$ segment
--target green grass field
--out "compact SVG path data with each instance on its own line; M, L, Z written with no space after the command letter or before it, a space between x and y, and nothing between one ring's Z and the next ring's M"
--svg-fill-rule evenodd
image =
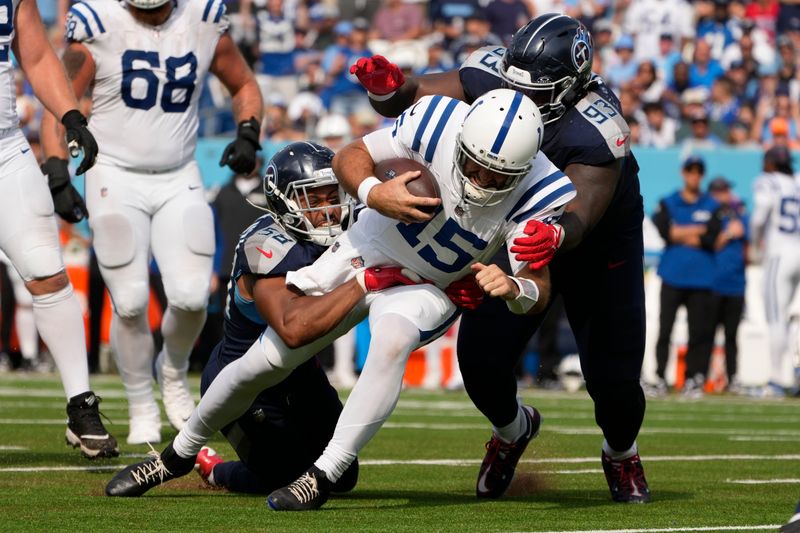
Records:
M117 376L94 377L94 389L104 399L101 408L114 423L107 426L122 442L122 458L91 463L63 444L64 406L60 384L55 376L0 374L0 531L384 531L716 531L773 530L789 518L800 493L800 400L766 401L724 396L688 402L676 397L650 401L639 445L654 500L645 506L612 504L599 461L601 436L594 423L592 405L585 392L573 394L525 391L524 398L543 412L544 429L523 458L509 496L497 501L477 501L474 496L475 478L490 429L464 393L405 391L393 416L376 438L363 450L360 483L350 495L331 499L321 511L291 514L268 511L263 497L243 496L206 489L195 473L134 499L114 499L103 496L103 489L116 467L140 460L148 448L125 445L127 414L123 391ZM211 443L225 459L234 457L230 447L219 438ZM165 438L175 434L165 427Z

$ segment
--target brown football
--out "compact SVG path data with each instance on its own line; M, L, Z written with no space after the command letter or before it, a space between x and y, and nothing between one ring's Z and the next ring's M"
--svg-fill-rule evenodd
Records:
M396 158L379 162L375 166L375 175L380 181L384 182L394 178L399 175L409 171L420 171L421 173L419 177L407 183L407 189L412 195L431 198L441 198L438 185L435 178L430 170L424 165L412 159ZM433 212L436 208L421 208L422 211Z

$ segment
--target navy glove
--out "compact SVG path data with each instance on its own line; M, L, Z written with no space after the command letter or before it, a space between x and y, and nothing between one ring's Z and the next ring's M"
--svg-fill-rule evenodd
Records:
M69 151L72 157L77 157L82 149L84 157L76 171L77 175L83 174L95 164L98 152L98 146L93 136L87 126L88 124L86 119L77 109L73 109L64 114L61 120L66 129L66 138Z
M65 220L71 223L76 223L88 217L88 212L83 199L71 183L67 160L51 156L41 167L42 172L48 177L48 183L53 200L55 212Z
M256 152L261 149L259 142L260 126L255 117L251 117L249 120L241 122L238 127L236 139L226 146L219 164L221 167L227 165L237 174L250 174L256 166Z

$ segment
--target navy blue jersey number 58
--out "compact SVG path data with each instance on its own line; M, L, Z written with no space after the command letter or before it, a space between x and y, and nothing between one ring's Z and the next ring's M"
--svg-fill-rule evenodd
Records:
M0 0L0 13L5 13L5 18L0 21L0 36L7 37L13 33L14 29L13 23L14 19L14 15L13 10L14 8L12 0ZM5 63L9 61L10 57L10 45L4 44L0 46L0 63Z
M158 76L151 70L161 67L158 51L127 50L122 56L122 98L127 106L136 109L148 110L155 106L158 97L159 83ZM160 105L163 111L169 113L181 113L186 111L189 107L197 78L197 59L194 53L190 52L182 57L167 57L164 63L166 68L167 80L161 92ZM137 97L133 95L133 84L145 83L145 92L143 96ZM183 74L178 77L179 68Z

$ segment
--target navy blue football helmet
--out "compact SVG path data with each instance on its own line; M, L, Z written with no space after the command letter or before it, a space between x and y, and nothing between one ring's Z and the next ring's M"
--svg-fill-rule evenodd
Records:
M341 234L352 211L353 201L339 186L339 198L338 203L320 207L314 206L307 193L315 188L333 185L338 186L338 181L330 165L335 154L328 148L312 142L295 142L278 151L269 162L263 181L268 208L277 215L285 228L297 238L325 246L331 245L337 236ZM315 227L306 215L315 211L323 211L326 220L319 226Z
M536 17L514 34L500 65L500 73L507 87L523 92L531 98L538 106L545 124L555 121L585 95L592 76L593 44L590 33L582 23L570 16L550 13Z

